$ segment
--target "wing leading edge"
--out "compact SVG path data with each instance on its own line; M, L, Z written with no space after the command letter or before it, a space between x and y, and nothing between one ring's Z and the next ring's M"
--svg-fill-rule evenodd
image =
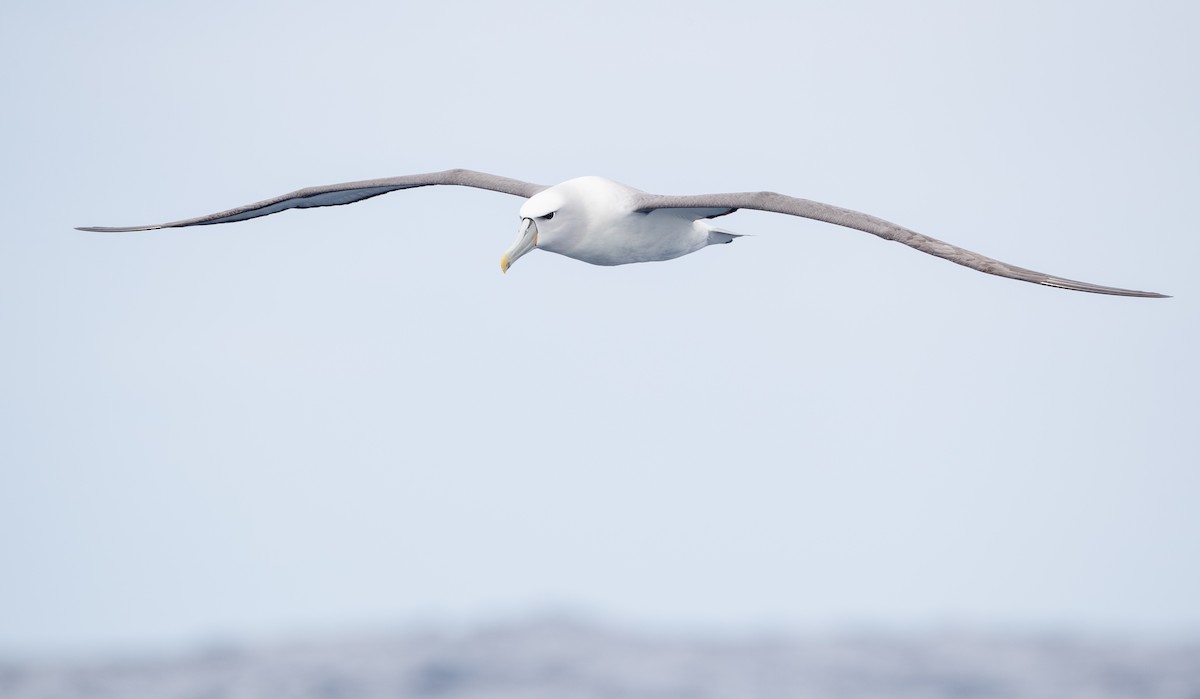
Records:
M821 221L866 232L888 240L902 243L921 251L985 273L1052 287L1094 293L1135 297L1170 298L1163 294L1104 286L1062 278L1011 265L919 233L882 219L856 211L814 201L768 192L748 192L742 193L677 196L643 195L636 204L638 211L672 208L706 208L750 209L784 214Z
M398 190L435 185L458 185L490 190L527 198L546 188L545 186L485 173L461 169L440 172L361 181L306 188L229 210L183 220L159 224L125 227L81 227L76 230L98 232L124 232L236 222L268 215L290 209L335 206L353 203Z

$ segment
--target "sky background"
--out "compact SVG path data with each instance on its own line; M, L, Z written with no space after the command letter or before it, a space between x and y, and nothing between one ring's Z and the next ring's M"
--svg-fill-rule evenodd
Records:
M1188 2L839 2L631 3L207 2L6 3L0 6L0 187L0 656L96 653L321 630L483 621L562 611L641 628L718 630L971 627L1187 635L1200 633L1200 290L1195 202L1200 176L1199 4ZM497 260L516 234L519 198L471 189L431 188L218 227L119 235L73 232L73 226L146 224L209 213L310 185L453 168L473 168L545 184L593 173L661 194L769 189L862 210L1007 262L1082 281L1174 294L1164 301L1072 293L980 274L856 231L775 215L739 212L721 225L754 236L670 262L605 269L535 251L501 276Z

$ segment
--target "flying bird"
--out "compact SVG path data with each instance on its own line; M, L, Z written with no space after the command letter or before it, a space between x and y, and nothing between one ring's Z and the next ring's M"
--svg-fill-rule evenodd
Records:
M744 208L808 218L863 231L982 272L1047 286L1101 294L1164 298L1163 294L1117 288L1070 280L1010 265L916 232L874 216L831 205L765 191L737 193L670 196L650 194L601 177L579 177L551 187L469 170L454 169L446 171L307 188L222 212L156 225L124 227L80 227L81 231L122 232L226 223L261 217L289 209L344 205L398 190L435 185L459 185L501 192L526 198L519 212L521 220L516 242L502 255L500 266L504 272L521 257L537 248L597 265L613 265L674 259L711 245L731 242L740 235L713 225L712 220Z

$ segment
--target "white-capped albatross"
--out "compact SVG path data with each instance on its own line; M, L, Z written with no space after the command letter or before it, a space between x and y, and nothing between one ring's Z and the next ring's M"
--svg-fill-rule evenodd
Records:
M289 209L344 205L397 190L434 185L459 185L496 191L527 198L520 210L521 223L516 242L502 256L501 269L505 272L518 258L537 248L601 266L673 259L716 243L729 243L738 235L714 226L710 220L746 208L813 219L860 230L982 272L1057 288L1113 295L1163 298L1163 294L1103 286L1070 280L1009 265L860 212L771 192L756 192L675 196L649 194L600 177L580 177L549 187L470 170L454 169L446 171L307 188L226 211L158 225L123 227L82 227L77 230L107 232L139 231L243 221Z

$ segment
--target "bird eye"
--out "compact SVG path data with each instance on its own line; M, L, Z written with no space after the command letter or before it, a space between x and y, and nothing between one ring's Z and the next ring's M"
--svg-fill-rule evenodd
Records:
M550 212L543 216L543 219L547 220L551 220L554 216L554 212Z

